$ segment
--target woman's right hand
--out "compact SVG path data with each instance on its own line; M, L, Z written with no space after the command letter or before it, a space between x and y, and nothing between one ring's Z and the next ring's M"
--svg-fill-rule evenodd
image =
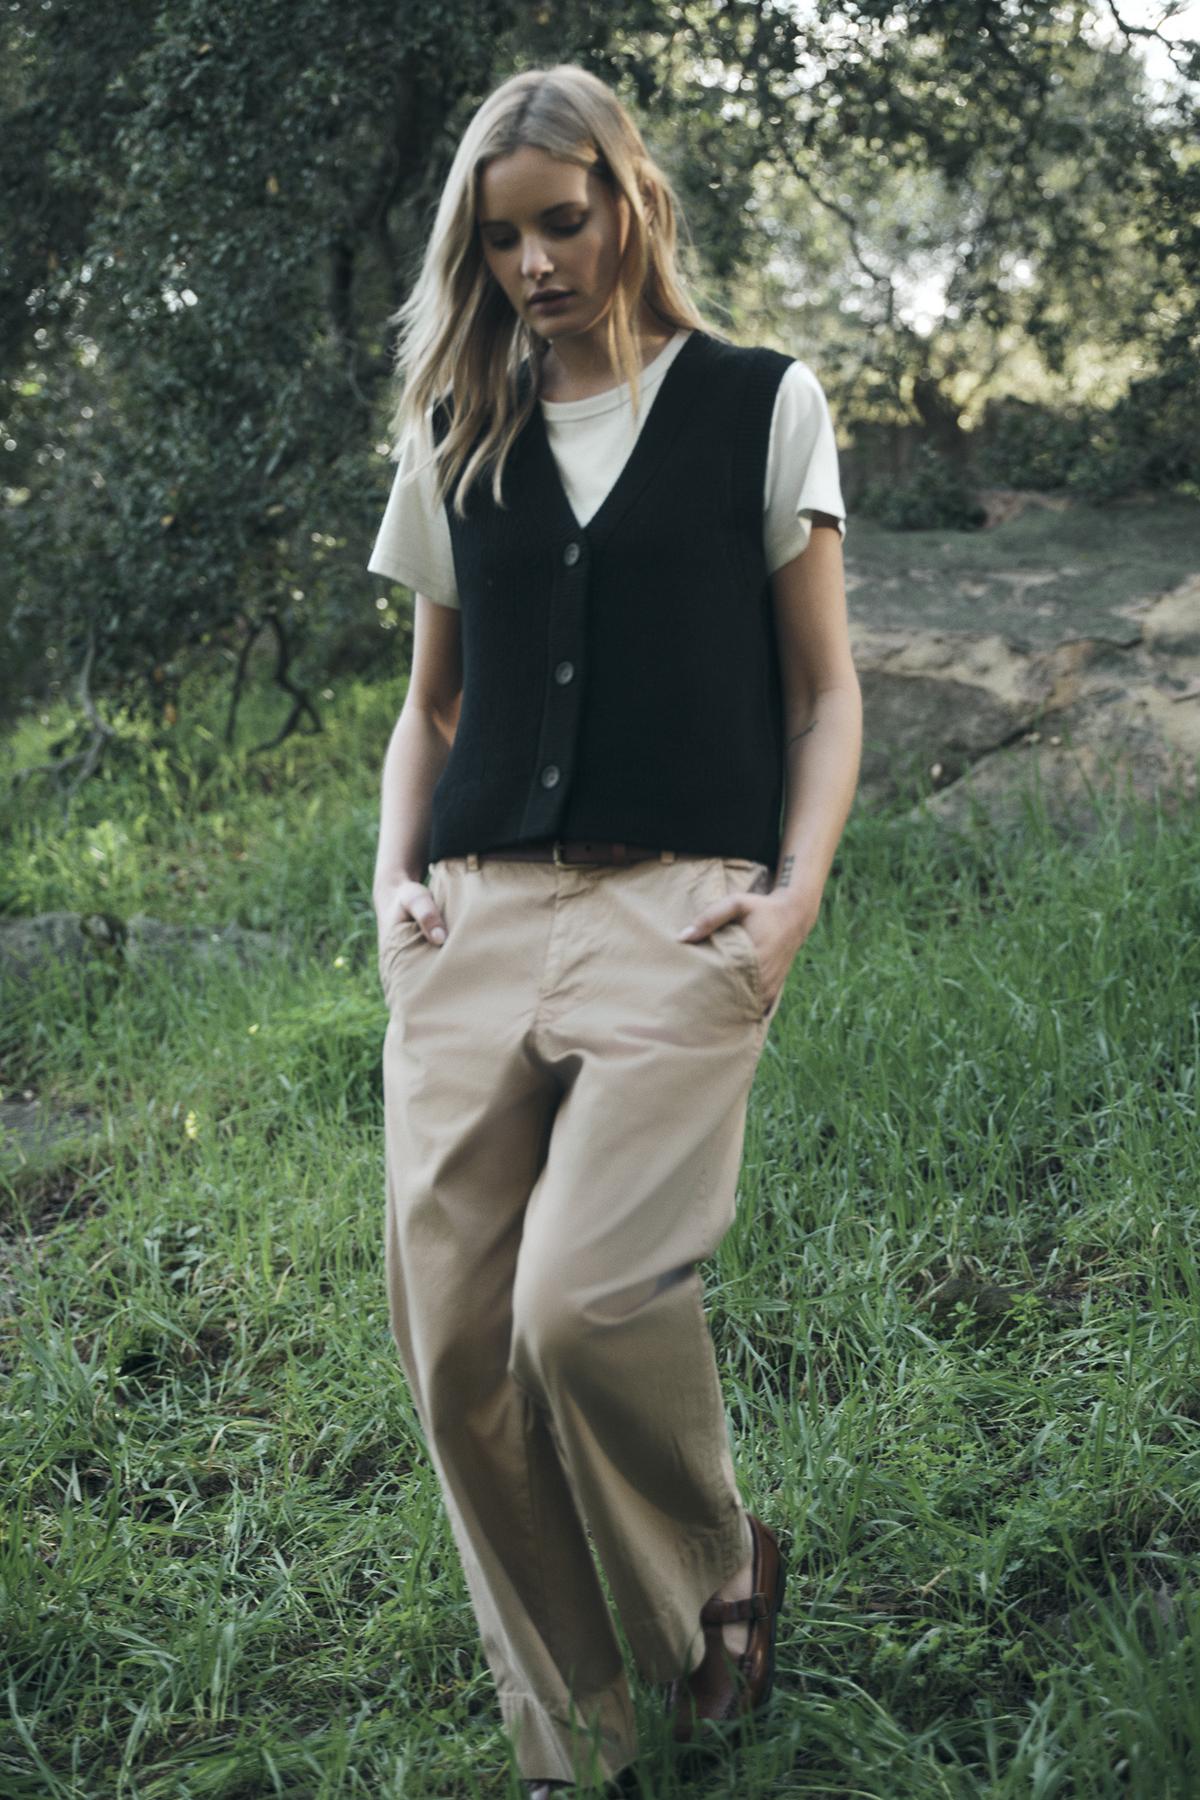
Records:
M444 942L447 934L444 920L429 888L421 883L413 880L404 880L391 889L377 902L376 909L380 951L389 939L402 916L412 918L420 925L426 938L435 945Z

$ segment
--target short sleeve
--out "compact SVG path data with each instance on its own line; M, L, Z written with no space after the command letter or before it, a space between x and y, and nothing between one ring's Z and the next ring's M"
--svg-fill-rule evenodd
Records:
M841 491L837 449L832 418L823 389L813 370L798 358L788 366L777 390L768 455L764 505L764 544L770 574L802 553L810 540L812 513L820 511L837 517L840 538L845 539L845 507Z
M432 463L417 469L421 454L416 437L411 431L402 443L390 494L367 566L368 571L401 583L442 605L458 608L459 604L449 527L443 506L435 498L435 472Z

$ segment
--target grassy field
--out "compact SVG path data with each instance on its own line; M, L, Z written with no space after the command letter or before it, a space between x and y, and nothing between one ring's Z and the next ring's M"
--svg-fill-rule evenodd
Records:
M815 933L798 957L755 1079L736 1222L704 1274L744 1496L779 1531L791 1569L775 1699L739 1758L698 1776L674 1769L663 1740L660 1692L636 1682L647 1798L679 1795L1189 1799L1200 1791L1200 1346L1198 1065L1200 1061L1200 820L1193 814L1063 851L1032 814L1019 837L953 837L902 817L852 817ZM33 788L3 799L0 915L68 908L275 929L282 949L257 969L189 960L133 976L101 961L6 985L0 1022L0 1087L95 1109L101 1127L75 1145L31 1157L0 1145L0 1359L4 1516L0 1571L0 1792L9 1800L70 1796L516 1797L517 1784L448 1527L387 1328L382 1259L381 997L370 900L381 760L403 684L335 685L323 731L237 769L221 753L201 682L168 749L133 745L63 811ZM4 746L0 774L37 758L50 731L31 722Z

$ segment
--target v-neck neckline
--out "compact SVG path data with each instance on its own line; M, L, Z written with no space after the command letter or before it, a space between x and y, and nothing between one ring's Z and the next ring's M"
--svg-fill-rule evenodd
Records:
M698 343L708 335L695 327L658 382L647 416L630 451L609 490L585 526L580 524L573 510L550 443L540 402L536 404L528 424L534 468L554 491L557 515L554 525L571 536L596 541L604 537L652 477L678 433L695 398L696 388L678 379L680 366L695 359Z

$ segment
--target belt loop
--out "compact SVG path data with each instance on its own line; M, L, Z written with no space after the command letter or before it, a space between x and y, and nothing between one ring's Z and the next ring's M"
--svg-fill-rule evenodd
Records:
M472 852L466 853L466 866L469 871L477 871L480 865L480 861L478 853Z
M664 850L660 850L660 857L663 863L673 863L677 855L674 850Z

